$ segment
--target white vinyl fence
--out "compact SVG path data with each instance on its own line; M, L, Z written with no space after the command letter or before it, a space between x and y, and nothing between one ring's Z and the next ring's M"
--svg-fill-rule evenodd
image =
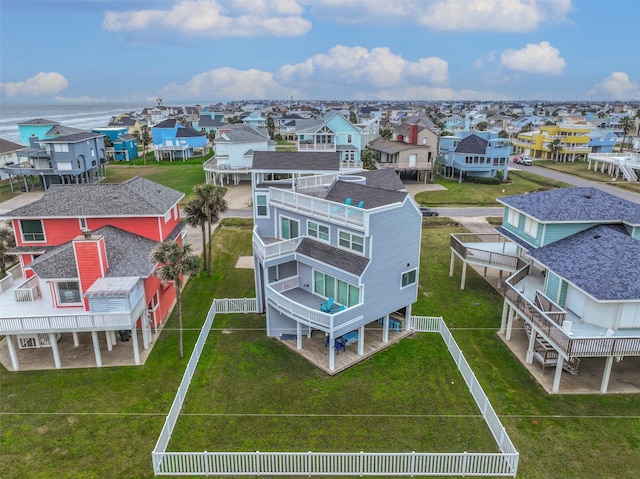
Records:
M443 476L501 476L516 477L519 455L446 325L441 317L429 317L411 316L408 323L409 328L417 332L439 333L447 346L500 449L500 453L421 453L417 452L395 453L361 453L271 452L166 452L167 447L216 313L228 312L239 313L257 312L255 299L226 299L214 301L199 336L173 403L152 454L154 475L276 476Z

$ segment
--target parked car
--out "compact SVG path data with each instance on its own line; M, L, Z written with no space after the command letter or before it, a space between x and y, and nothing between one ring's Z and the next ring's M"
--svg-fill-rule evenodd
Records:
M439 212L436 210L432 208L428 207L419 207L420 210L423 217L430 216L438 216Z
M532 166L533 162L530 158L526 156L521 156L523 157L514 157L513 160L514 163L519 164L526 166Z

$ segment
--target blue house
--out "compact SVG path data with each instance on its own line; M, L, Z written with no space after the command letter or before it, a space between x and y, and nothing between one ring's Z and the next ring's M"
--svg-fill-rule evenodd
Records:
M361 168L361 152L365 145L362 144L362 133L360 129L337 111L330 111L320 119L296 120L296 131L298 138L298 151L313 152L339 152L341 168Z
M85 131L75 128L64 126L52 121L38 119L18 124L21 138L28 140L29 148L18 151L18 164L5 167L5 172L9 177L12 192L14 188L13 180L17 179L19 188L25 191L36 188L36 178L45 190L52 184L73 184L94 182L106 177L106 151L102 134Z
M452 136L446 136L440 137L438 154L436 160L444 177L453 178L457 176L460 183L465 176L471 176L488 178L495 177L498 171L502 171L503 179L508 179L508 161L513 149L511 141L504 138L499 138L495 132L462 132Z
M612 153L618 138L616 134L611 130L598 128L592 130L589 134L589 139L588 146L591 147L591 153Z
M196 130L188 126L181 125L176 119L167 119L151 127L152 139L154 151L154 155L157 161L168 158L171 162L175 159L181 159L184 161L197 153L203 156L208 152L208 141L205 133Z
M213 131L215 136L218 136L220 132L220 128L226 124L224 114L220 113L210 112L202 112L199 117L198 121L193 123L193 128L198 131L202 131L208 134Z
M136 159L138 156L137 139L132 135L128 133L129 129L125 126L115 127L117 126L107 126L109 127L96 128L92 130L92 132L102 134L111 140L113 151L112 150L113 159L121 161L128 161L132 159Z
M535 360L544 367L553 366L555 371L551 392L558 393L563 373L578 375L580 362L589 361L603 371L600 386L600 393L606 393L611 379L615 380L616 365L626 357L640 357L640 205L620 198L594 188L565 188L497 199L504 207L503 225L497 229L502 241L480 235L467 241L464 235L453 235L452 240L452 265L455 257L461 258L464 263L513 272L506 282L501 332L507 342L511 340L516 321L521 320L528 335L525 362L532 365Z
M309 352L320 353L325 359L316 364L331 375L348 366L348 356L357 361L375 352L374 344L384 347L407 335L403 320L411 315L411 304L417 300L422 219L420 212L393 170L376 170L344 175L340 173L340 156L338 152L255 152L252 173L254 232L253 242L256 291L259 307L266 312L267 335L280 339L301 355Z

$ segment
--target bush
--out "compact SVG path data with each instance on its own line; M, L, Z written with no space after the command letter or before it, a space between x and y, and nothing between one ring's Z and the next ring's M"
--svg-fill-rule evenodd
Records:
M465 182L473 183L478 184L482 184L497 185L501 184L501 179L496 177L484 177L466 176L464 179Z

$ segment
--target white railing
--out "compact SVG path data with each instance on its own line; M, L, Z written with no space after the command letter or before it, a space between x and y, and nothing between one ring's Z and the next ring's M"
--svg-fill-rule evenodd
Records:
M326 200L276 188L270 188L270 202L278 205L285 209L307 215L311 215L315 217L346 225L355 229L366 230L365 218L367 214L366 210L358 207Z
M409 317L411 324L432 328L437 324L436 332L440 333L499 447L501 453L425 453L407 452L403 453L279 452L166 452L167 447L200 357L216 314L216 300L214 300L202 328L172 405L152 454L154 475L249 476L272 475L295 476L327 476L331 475L352 476L503 476L516 477L519 455L458 346L441 318Z
M282 256L282 255L294 253L300 243L303 239L303 237L299 237L289 240L279 241L275 243L265 244L257 232L257 226L255 226L253 234L253 242L254 248L258 255L262 259L268 259Z
M331 143L329 144L310 143L306 143L300 142L298 145L298 150L311 150L332 151L336 151L336 144Z
M439 332L440 324L442 317L414 316L410 316L407 324L407 328L416 332Z
M25 281L21 284L16 287L14 291L15 298L17 302L31 302L35 301L39 297L40 297L38 288L37 277L33 276Z
M84 313L60 315L48 315L24 317L5 317L0 319L0 334L25 334L41 332L85 332L101 330L131 329L146 307L143 299L140 300L132 312L112 313Z
M257 312L257 302L256 298L247 298L231 299L226 298L222 299L215 299L213 305L218 313L240 313Z
M313 175L301 177L297 178L297 187L300 191L300 189L329 185L333 183L339 176L339 174L326 174L322 175Z
M22 268L20 264L17 264L12 267L6 271L6 276L0 280L0 294L10 290L13 286L17 280L23 277L23 273Z
M282 289L283 292L285 287L276 283L265 286L265 296L267 301L279 310L304 322L304 323L324 329L333 328L334 318L342 313L331 314L307 307L286 297L274 288ZM298 285L289 287L290 290Z
M624 179L631 182L634 182L638 180L637 174L633 171L634 170L625 164L624 160L620 159L617 163L619 167L623 174Z

